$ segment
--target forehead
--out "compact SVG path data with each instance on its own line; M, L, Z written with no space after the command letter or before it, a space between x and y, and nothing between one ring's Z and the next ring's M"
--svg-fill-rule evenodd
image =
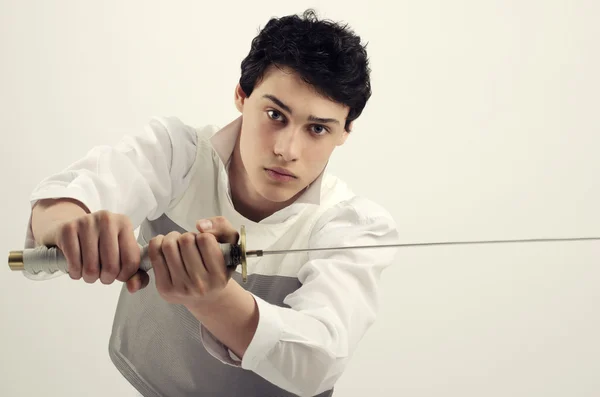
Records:
M298 112L315 114L324 117L331 117L335 116L339 119L345 119L348 111L348 107L342 104L336 102L320 94L314 87L303 81L300 75L292 69L270 66L256 86L253 92L252 97L256 94L256 98L261 101L269 101L262 96L266 95L273 95L292 108L294 113Z

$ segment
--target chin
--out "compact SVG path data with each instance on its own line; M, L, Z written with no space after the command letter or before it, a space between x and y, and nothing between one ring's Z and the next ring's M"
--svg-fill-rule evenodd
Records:
M269 201L278 203L287 201L294 197L298 192L288 189L282 187L272 186L262 186L259 190L259 194L267 200Z
M250 176L250 182L258 194L265 199L273 203L283 203L292 199L305 187L301 186L300 179L295 180L282 183L275 182L266 176L265 172L261 170L262 171Z

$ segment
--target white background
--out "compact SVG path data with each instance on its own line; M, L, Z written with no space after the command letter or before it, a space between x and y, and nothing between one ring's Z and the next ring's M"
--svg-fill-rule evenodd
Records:
M232 100L240 64L254 35L271 18L315 7L321 16L349 22L369 45L374 95L346 145L334 154L330 170L347 181L356 191L388 207L400 226L403 242L600 235L600 23L599 1L354 1L236 1L44 1L4 0L0 2L0 102L2 197L0 252L22 248L29 211L29 193L42 178L69 165L97 144L115 144L124 134L137 133L153 115L175 115L191 125L225 124L238 115ZM600 388L600 242L424 248L401 250L393 267L383 274L381 314L338 385L335 396L545 396L599 396ZM0 268L0 396L129 396L135 393L110 362L106 348L120 285L90 285L63 277L45 282L31 282L5 265Z

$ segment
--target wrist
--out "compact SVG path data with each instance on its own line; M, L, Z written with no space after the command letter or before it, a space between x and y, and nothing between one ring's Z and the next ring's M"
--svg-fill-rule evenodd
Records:
M215 313L221 312L223 308L231 304L236 282L232 279L230 279L226 286L221 290L212 294L210 297L198 299L191 301L185 305L192 313L196 313L205 316L211 316Z
M258 307L253 295L238 284L235 280L231 279L227 285L215 299L200 301L185 306L214 337L231 350L238 357L242 359L247 348L254 337L259 321Z
M76 200L68 198L61 198L59 199L42 199L36 202L32 209L31 218L31 225L32 233L36 243L43 245L54 245L56 242L55 232L59 225L85 215L90 212L84 204Z

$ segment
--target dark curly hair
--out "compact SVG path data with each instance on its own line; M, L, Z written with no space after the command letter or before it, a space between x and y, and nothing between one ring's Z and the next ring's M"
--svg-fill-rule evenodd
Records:
M272 65L291 68L307 83L314 87L320 94L334 101L350 107L345 126L347 131L351 122L359 117L371 95L370 70L365 46L361 45L361 39L346 25L327 20L319 20L313 9L308 9L301 16L293 15L270 19L266 25L252 41L250 52L241 63L241 76L239 82L242 89L247 96L251 95L255 85L262 77L267 68Z

